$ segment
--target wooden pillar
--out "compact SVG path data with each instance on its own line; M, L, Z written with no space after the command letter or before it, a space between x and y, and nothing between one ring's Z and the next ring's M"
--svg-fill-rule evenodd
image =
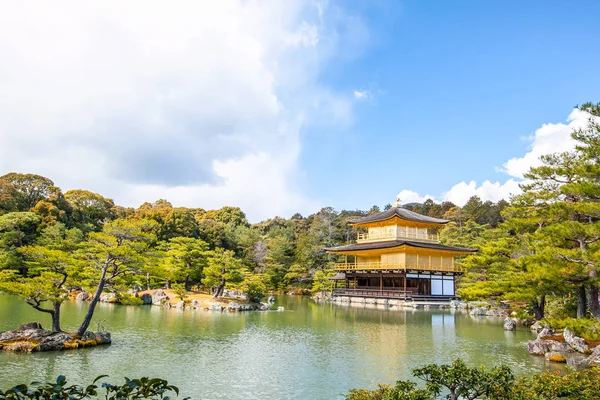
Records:
M404 298L406 299L407 284L407 280L406 273L405 271L404 278Z
M383 274L381 274L380 279L380 291L384 290L383 289Z

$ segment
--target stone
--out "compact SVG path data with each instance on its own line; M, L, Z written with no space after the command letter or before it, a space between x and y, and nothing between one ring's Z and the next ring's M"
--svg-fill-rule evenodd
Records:
M551 351L551 346L558 342L551 340L537 339L528 341L528 352L533 355L544 355Z
M266 300L270 303L274 303L275 301L275 297L273 296L269 296L268 300Z
M23 324L18 328L19 331L30 330L43 330L41 323L37 322L31 322Z
M266 311L270 310L270 305L266 303L261 303L257 304L257 309L261 311Z
M507 317L504 320L503 327L505 331L515 331L517 326L517 324L515 320L511 318Z
M580 353L586 354L590 352L590 348L586 341L582 338L578 337L571 331L566 327L563 332L563 336L566 342L576 351Z
M100 296L100 301L102 302L113 303L117 301L116 294L114 293L105 293Z
M600 346L596 346L592 351L591 355L586 359L586 363L588 366L599 365L600 365Z
M278 313L279 312L283 312L285 310L284 307L280 306L277 308Z
M149 293L145 293L141 295L140 298L144 303L144 304L149 305L153 303L153 301L152 297Z
M159 289L155 291L154 291L151 296L153 305L162 305L164 302L169 300L169 298L166 294L163 289Z
M569 352L573 352L573 350L567 343L555 341L553 340L548 340L548 342L553 342L549 344L549 347L550 351L557 352L565 353Z
M221 304L217 302L210 304L209 309L212 311L223 311L224 308Z
M482 307L474 307L470 312L469 314L472 316L486 316L487 314L487 309Z
M545 357L547 361L559 363L566 363L567 361L565 355L559 352L555 352L553 351L545 354Z
M181 308L183 309L185 305L184 301L181 300L177 302L176 307L177 308Z
M531 325L530 326L530 330L536 333L539 333L544 327L544 326L541 321L537 321Z
M583 368L588 368L590 365L590 359L582 354L576 353L567 358L567 365L572 368L576 369Z
M96 333L90 332L86 332L80 339L74 336L63 332L53 332L41 329L26 329L3 332L0 336L0 350L19 352L27 352L52 351L94 346L101 344L111 344L110 333L106 332L100 332Z
M197 299L196 301L195 299L191 301L191 306L193 309L197 309L200 308L200 304Z
M75 300L78 301L86 301L88 300L90 296L85 292L79 292L76 297Z
M499 309L494 309L492 310L487 310L485 315L488 316L493 317L504 318L508 317L506 311Z
M240 311L241 306L239 303L235 302L230 302L227 306L227 310L230 311L237 312L235 311Z
M537 339L541 339L547 337L554 336L555 334L555 330L548 325L546 325L543 329L538 332Z

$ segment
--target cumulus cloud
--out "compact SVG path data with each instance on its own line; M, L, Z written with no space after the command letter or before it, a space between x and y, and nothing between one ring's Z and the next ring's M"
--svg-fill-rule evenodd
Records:
M407 190L403 190L397 195L397 199L399 199L402 205L403 204L414 203L414 202L418 203L422 203L428 199L434 199L434 197L430 195L428 195L422 196L417 193L413 191Z
M511 196L520 193L519 182L513 179L510 179L503 183L497 182L492 183L488 180L484 181L481 185L477 185L476 181L473 180L468 183L464 182L461 182L455 185L442 196L443 200L448 201L461 206L465 204L471 196L478 196L484 201L488 201L496 202L503 199L509 200Z
M503 164L502 168L497 168L498 171L503 172L512 177L503 182L492 182L487 180L480 184L473 180L460 182L454 185L447 191L436 197L436 201L449 201L460 206L464 205L470 197L475 195L486 201L496 202L502 199L508 200L514 195L521 193L519 185L523 180L524 174L531 168L541 165L540 156L547 154L573 150L575 145L574 140L570 137L573 131L587 126L590 117L589 113L574 109L567 118L566 123L552 123L544 124L528 137L530 144L529 149L524 156L512 158ZM429 195L421 196L417 193L404 189L399 195L402 199L402 203L407 203L413 201L422 202L428 198L434 198ZM405 197L412 199L407 201L402 197L403 192Z
M540 156L547 154L568 151L574 149L575 143L570 134L575 130L582 128L587 125L590 115L578 109L574 109L568 117L566 124L560 123L553 124L551 123L545 124L532 135L528 138L531 143L529 151L522 157L513 158L504 163L500 171L504 172L513 177L519 178L523 178L524 174L531 168L541 165Z
M87 188L114 198L118 203L135 206L148 199L167 198L175 204L200 207L217 207L228 203L242 206L253 220L293 211L310 211L315 205L291 184L296 173L300 149L299 132L303 125L313 120L348 120L351 114L351 96L331 92L316 79L322 67L335 53L340 36L336 30L345 15L326 2L303 0L221 0L166 3L157 1L103 2L68 1L57 4L18 2L4 4L0 17L0 126L0 174L10 171L41 173L55 180L63 189ZM352 24L360 24L360 19L353 17Z

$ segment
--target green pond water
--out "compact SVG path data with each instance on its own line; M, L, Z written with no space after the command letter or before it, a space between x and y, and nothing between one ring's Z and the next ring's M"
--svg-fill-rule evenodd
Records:
M99 374L109 374L111 382L122 382L122 377L159 376L180 387L182 394L198 399L336 399L353 387L376 387L377 382L392 383L399 379L409 378L411 369L427 363L447 363L460 356L470 365L508 365L519 375L542 371L548 367L543 358L527 355L526 342L534 336L522 326L517 332L504 332L501 319L471 317L465 313L446 310L395 311L317 304L305 297L280 296L274 306L284 306L286 311L230 313L172 309L148 306L141 307L99 304L91 327L95 331L99 322L112 332L113 345L61 352L25 354L0 353L0 388L5 389L17 383L54 379L62 373L72 383L87 383ZM0 293L0 331L12 329L25 322L40 321L46 327L50 326L49 318L26 305L17 298ZM87 308L87 303L70 302L63 305L63 330L74 329L82 318Z

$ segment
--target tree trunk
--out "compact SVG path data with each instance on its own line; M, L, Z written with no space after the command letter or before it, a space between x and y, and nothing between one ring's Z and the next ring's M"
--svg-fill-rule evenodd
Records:
M166 282L165 287L166 285L166 289L171 289L171 283L170 279L167 279Z
M77 336L82 336L87 330L91 322L93 315L95 307L99 300L103 290L106 283L106 280L105 280L108 267L108 259L102 268L102 272L97 289L93 298L89 306L88 311L80 327L76 332Z
M598 297L599 293L598 287L593 283L591 283L588 289L588 298L587 296L589 310L593 317L600 320L600 305L598 301Z
M189 275L188 273L185 277L184 282L184 287L186 291L189 291L190 289Z
M213 298L216 298L222 295L224 288L226 282L224 278L221 278L221 281L215 290L214 295L213 293Z
M62 303L58 301L54 301L52 305L53 305L53 309L51 313L52 321L52 331L55 332L62 332L60 325L60 311Z
M536 298L531 301L534 314L534 318L537 320L540 320L544 318L545 312L545 295L541 295L539 300Z
M584 285L583 284L578 287L577 292L577 318L585 318L586 314L586 290Z
M150 287L150 283L149 272L146 272L146 290L150 290L151 289Z

